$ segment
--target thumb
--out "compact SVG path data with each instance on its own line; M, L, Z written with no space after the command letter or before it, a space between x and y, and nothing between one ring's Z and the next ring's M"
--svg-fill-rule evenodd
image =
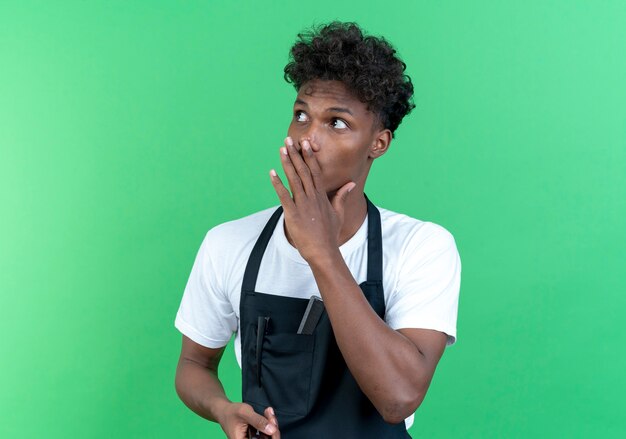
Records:
M277 432L276 426L263 416L256 413L252 407L248 406L249 409L244 411L243 415L244 421L258 430L270 436Z
M338 190L333 198L332 203L331 203L336 212L343 213L344 204L347 197L350 191L351 191L356 187L356 183L352 182L348 182Z

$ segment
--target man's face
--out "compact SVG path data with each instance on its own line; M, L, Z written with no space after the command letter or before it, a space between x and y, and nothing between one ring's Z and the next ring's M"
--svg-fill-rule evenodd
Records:
M301 85L294 105L293 116L287 133L293 140L296 148L301 149L302 141L308 140L320 165L325 192L332 193L351 180L363 186L373 159L386 151L386 144L382 153L378 151L380 134L385 130L379 128L374 113L367 110L366 104L358 100L341 81L313 80Z

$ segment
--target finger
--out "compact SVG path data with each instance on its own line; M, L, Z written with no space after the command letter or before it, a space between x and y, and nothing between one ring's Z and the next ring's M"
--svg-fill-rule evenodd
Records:
M345 201L350 191L351 191L356 187L356 183L352 182L347 183L339 189L333 198L332 203L331 203L335 211L341 216L343 215Z
M276 416L272 407L268 407L264 412L266 418L271 422L277 427L277 432L272 435L272 439L280 439L280 434L277 417Z
M322 189L321 176L321 169L318 162L317 158L314 154L312 146L308 140L304 140L302 143L303 151L303 155L310 172L314 187L318 190Z
M244 421L258 430L268 435L272 435L277 432L277 427L266 418L256 413L251 406L248 405L243 407L241 415Z
M313 195L313 191L315 190L310 170L307 164L300 153L296 148L291 138L287 137L285 143L287 144L287 148L289 156L294 167L305 191L309 195Z
M265 417L277 427L278 427L278 423L277 418L272 407L267 407L265 411L264 412Z
M270 170L270 177L272 184L281 204L285 210L291 209L294 207L294 203L291 197L290 193L284 185L274 169Z
M280 149L281 162L284 171L288 181L291 191L294 200L305 192L302 183L290 157L286 146Z

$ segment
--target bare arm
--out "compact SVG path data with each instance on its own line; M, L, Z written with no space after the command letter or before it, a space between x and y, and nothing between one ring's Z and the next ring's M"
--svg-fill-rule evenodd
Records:
M311 266L326 307L338 345L349 368L360 387L387 422L398 423L402 421L417 409L423 400L432 379L436 366L444 351L447 337L443 332L424 329L407 329L393 330L374 312L344 262L338 250L335 256L311 261Z
M257 414L250 405L241 403L233 403L226 396L222 385L218 377L218 366L224 351L224 347L217 349L206 348L183 335L182 348L176 372L175 385L177 393L181 399L190 409L203 418L219 423L229 439L244 439L248 437L248 424L270 435L274 438L280 438L275 417L269 407L265 412L265 417Z
M438 331L422 329L407 329L393 330L373 311L347 267L339 250L338 239L343 223L346 198L355 194L347 194L357 186L354 182L349 182L337 190L331 201L326 193L322 192L321 169L307 140L302 143L302 156L288 137L280 155L292 194L287 190L275 172L271 172L271 181L285 211L285 222L292 240L302 256L310 265L323 298L340 349L349 368L360 387L386 421L392 423L399 423L417 409L424 397L432 379L435 369L445 347L446 335ZM362 188L355 192L362 197Z

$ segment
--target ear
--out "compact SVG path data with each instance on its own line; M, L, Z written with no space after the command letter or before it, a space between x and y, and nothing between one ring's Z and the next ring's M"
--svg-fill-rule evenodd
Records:
M369 158L375 159L385 154L389 147L392 139L392 132L388 129L383 129L377 133L375 138L370 148L369 154Z

